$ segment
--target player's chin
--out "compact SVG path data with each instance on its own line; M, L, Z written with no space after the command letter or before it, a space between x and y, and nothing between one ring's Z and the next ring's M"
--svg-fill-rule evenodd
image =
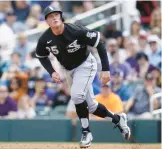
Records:
M56 28L60 26L61 24L58 20L57 22L53 22L51 26L52 27Z

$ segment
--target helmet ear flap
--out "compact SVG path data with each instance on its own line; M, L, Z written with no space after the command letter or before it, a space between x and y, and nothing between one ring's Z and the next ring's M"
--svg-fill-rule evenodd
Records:
M65 22L64 15L62 13L61 16L62 22Z

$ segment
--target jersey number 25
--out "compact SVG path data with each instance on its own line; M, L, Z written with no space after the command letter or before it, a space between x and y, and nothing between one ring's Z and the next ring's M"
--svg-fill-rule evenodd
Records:
M54 54L58 54L59 52L57 48L57 46L53 46L49 47L46 47L46 48L48 51L53 53Z

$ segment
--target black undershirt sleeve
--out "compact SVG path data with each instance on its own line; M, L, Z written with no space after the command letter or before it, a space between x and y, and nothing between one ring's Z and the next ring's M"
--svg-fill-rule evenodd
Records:
M87 45L94 47L96 47L98 51L101 61L102 67L102 71L109 71L109 63L107 54L104 42L101 40L100 39L100 33L92 30L90 30L83 26L79 26L80 28L80 30L79 35L82 41Z
M52 76L52 73L55 72L55 71L48 57L50 53L46 48L46 46L44 41L41 37L38 41L36 49L36 53L35 53L37 58L38 58L43 67L45 68L48 73Z
M100 40L96 48L97 48L98 53L100 57L102 66L102 71L110 71L109 68L109 62L106 50L104 42L101 40Z
M38 58L43 67L45 68L50 75L51 77L52 75L52 73L55 72L55 71L48 57L43 57L45 58Z

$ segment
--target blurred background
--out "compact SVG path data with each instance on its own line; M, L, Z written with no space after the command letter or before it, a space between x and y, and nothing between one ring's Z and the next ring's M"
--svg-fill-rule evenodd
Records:
M16 127L28 128L24 131L28 132L31 127L39 133L45 126L41 126L40 120L56 121L51 128L48 133L53 129L58 128L66 132L66 130L61 128L62 122L58 123L59 118L69 124L67 135L68 139L65 136L59 140L70 141L75 140L77 136L75 131L78 125L78 121L73 103L70 99L70 81L62 70L59 63L54 56L49 55L55 69L60 73L62 80L61 84L55 84L52 80L47 72L41 66L38 60L35 56L35 49L39 37L48 27L44 19L43 13L45 6L52 5L59 7L63 10L65 19L67 23L72 23L81 24L90 29L96 30L101 32L101 37L105 42L106 49L110 64L111 82L102 88L99 78L99 73L97 73L93 83L94 92L96 96L96 100L102 103L114 113L119 113L123 112L127 113L130 121L130 125L134 127L131 122L137 122L134 120L146 120L142 124L145 128L145 122L155 123L157 131L154 132L156 137L155 142L158 142L158 138L160 131L158 126L162 111L161 85L162 79L161 55L162 49L161 31L162 11L160 7L160 1L141 1L143 0L120 1L116 0L112 1L92 1L88 0L84 1L28 1L0 1L0 92L0 127L3 119L15 119ZM109 127L103 120L90 114L90 119L100 127L104 124L104 128ZM97 59L99 71L101 67L100 60L96 49L89 47L93 54ZM18 124L17 119L25 119L24 123ZM15 140L19 141L24 139L19 134ZM52 139L45 135L43 141L48 141ZM35 123L28 124L27 119L34 120ZM31 137L29 133L27 139L36 139ZM105 136L109 141L113 138ZM115 138L111 142L121 140ZM96 138L101 142L105 139ZM92 129L97 130L96 124ZM9 142L8 136L5 137ZM0 141L4 139L3 136Z

